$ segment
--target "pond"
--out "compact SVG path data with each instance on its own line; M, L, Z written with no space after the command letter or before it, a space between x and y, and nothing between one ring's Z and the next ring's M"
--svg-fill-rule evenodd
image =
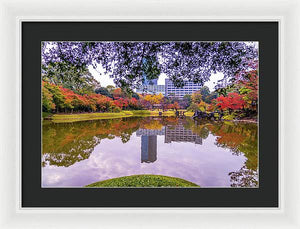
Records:
M60 123L44 122L42 136L42 187L82 187L91 183L108 179L139 174L147 174L162 175L181 178L199 185L203 188L208 187L258 187L258 151L257 147L258 131L256 123L236 122L196 121L188 117L183 118L169 117L129 117L127 118L88 121L71 123Z

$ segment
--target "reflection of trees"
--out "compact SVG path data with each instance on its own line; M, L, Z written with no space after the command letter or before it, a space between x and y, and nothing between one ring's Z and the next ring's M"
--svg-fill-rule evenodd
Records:
M165 125L171 126L174 125L174 126L178 124L179 122L179 118L174 116L171 116L167 117L163 117L160 119L162 124Z
M47 164L67 167L73 165L73 164L82 160L88 159L90 155L93 151L96 145L100 143L101 139L113 139L118 136L124 144L129 141L132 135L138 128L142 127L146 129L161 129L165 124L170 123L175 125L179 119L172 117L155 117L157 118L149 117L145 118L135 117L137 118L130 117L130 118L101 120L70 123L62 123L58 124L52 123L45 123L43 126L43 149L42 166L46 166Z
M161 130L163 127L164 126L168 125L169 126L177 126L180 122L179 118L174 116L168 116L170 117L164 116L162 117L150 117L144 118L141 122L140 128L145 129L157 130Z
M252 123L247 123L219 122L219 125L210 125L208 126L211 132L217 137L216 141L216 145L224 148L228 148L232 150L233 154L238 155L243 154L247 159L244 165L240 170L233 172L229 173L230 177L232 183L231 186L236 187L256 187L258 184L258 154L257 129L257 125Z
M201 138L206 139L209 135L209 131L204 125L201 129L200 127L199 133L198 133Z
M196 134L203 139L205 139L209 136L209 132L210 132L206 125L210 122L199 122L195 121L192 119L185 119L183 122L183 127L184 125L185 129L189 129L192 130L193 133Z
M157 120L157 119L155 120L151 119L147 119L144 121L143 122L141 126L141 128L146 129L157 130L161 130L163 127L162 121L161 119Z
M129 141L132 134L134 132L139 128L141 118L131 118L129 119L125 118L123 119L119 119L101 120L89 122L64 123L58 124L50 123L43 125L43 155L42 166L46 166L47 164L67 167L75 163L88 158L93 151L96 145L100 143L101 139L106 139L104 138L112 139L119 136L124 144Z
M75 163L88 158L93 151L96 145L100 143L101 139L112 139L118 136L124 144L128 142L132 134L140 128L149 129L159 129L166 125L171 129L181 124L186 130L190 130L201 138L206 139L210 133L217 137L215 144L219 147L230 149L234 155L244 155L247 159L240 170L229 173L232 187L256 187L258 184L258 159L257 140L258 134L257 125L252 123L232 122L196 121L190 118L180 119L176 117L153 117L135 118L131 117L129 118L102 120L83 122L57 124L51 123L43 125L43 155L42 166L46 166L47 164L67 167Z
M123 143L125 143L129 141L132 133L128 133L124 132L125 133L122 133L120 137L121 137L122 144Z
M60 151L45 153L43 156L43 163L44 167L48 162L51 165L62 166L67 167L75 163L88 158L94 149L95 146L100 143L100 139L96 138L94 138L90 140L79 140L75 142L73 146L68 146L68 145L61 148Z
M258 185L258 173L256 170L248 169L246 165L244 165L241 169L235 172L231 172L229 173L231 182L231 187L257 187Z
M198 134L201 138L206 139L210 133L216 136L216 140L215 144L219 147L230 149L234 155L244 155L247 159L244 165L240 170L233 172L229 173L230 178L232 187L256 187L258 184L258 165L257 134L257 124L240 122L226 122L200 121L195 121L191 119L185 119L184 122L184 127L187 129L191 129L193 133Z

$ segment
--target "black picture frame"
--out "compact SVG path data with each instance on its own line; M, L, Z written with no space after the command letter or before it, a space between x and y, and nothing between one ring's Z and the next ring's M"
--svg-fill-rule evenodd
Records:
M22 22L22 171L22 207L157 207L278 207L278 22L272 22ZM136 188L132 189L120 188L91 189L81 188L41 188L41 41L77 41L149 41L153 40L158 41L259 41L259 47L259 147L259 188Z

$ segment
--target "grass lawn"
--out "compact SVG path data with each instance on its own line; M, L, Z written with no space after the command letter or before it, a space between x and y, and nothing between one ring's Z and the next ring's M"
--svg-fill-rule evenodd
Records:
M42 112L42 117L45 118L50 118L52 114L53 113L46 112Z
M52 121L56 123L72 122L81 121L94 120L103 119L120 118L128 116L132 116L130 115L126 115L125 113L121 112L119 113L90 113L72 114L54 114L52 117Z
M175 111L164 111L164 112L156 110L152 111L150 111L151 116L159 116L159 112L161 112L162 112L162 117L163 116L175 116Z
M150 175L147 174L143 175L138 175L126 176L102 181L93 183L85 186L86 187L201 187L196 184L185 180L180 178L166 176L158 175Z
M192 117L194 114L194 112L190 111L186 111L184 114L185 116Z
M81 121L93 120L106 119L118 118L136 116L150 116L150 111L142 110L139 110L135 111L124 111L117 113L89 113L69 114L54 114L52 117L52 121L56 123L72 122Z
M155 116L159 116L160 111L156 110L152 111L153 110L134 110L130 111L122 111L118 113L88 113L68 114L54 114L51 118L53 122L58 123L72 122L81 121L93 120L104 119L118 118L127 117L131 117L133 116L138 117ZM175 111L164 111L166 112L162 112L162 116L175 116ZM192 116L194 112L185 112L186 117L187 116Z

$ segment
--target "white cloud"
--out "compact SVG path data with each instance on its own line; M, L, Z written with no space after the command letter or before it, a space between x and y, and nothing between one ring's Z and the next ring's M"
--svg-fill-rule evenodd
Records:
M109 76L110 75L104 74L104 70L101 65L97 65L97 69L95 69L90 65L88 68L93 77L98 81L99 81L102 87L107 87L105 86L111 85L115 86L115 84L112 77L111 79Z
M165 80L167 77L168 76L164 73L160 74L160 75L158 79L158 84L161 85L165 85Z
M203 85L208 87L209 87L209 88L211 92L215 90L214 88L219 80L223 79L224 77L223 73L219 72L215 74L212 74L210 78L210 81L207 82Z

